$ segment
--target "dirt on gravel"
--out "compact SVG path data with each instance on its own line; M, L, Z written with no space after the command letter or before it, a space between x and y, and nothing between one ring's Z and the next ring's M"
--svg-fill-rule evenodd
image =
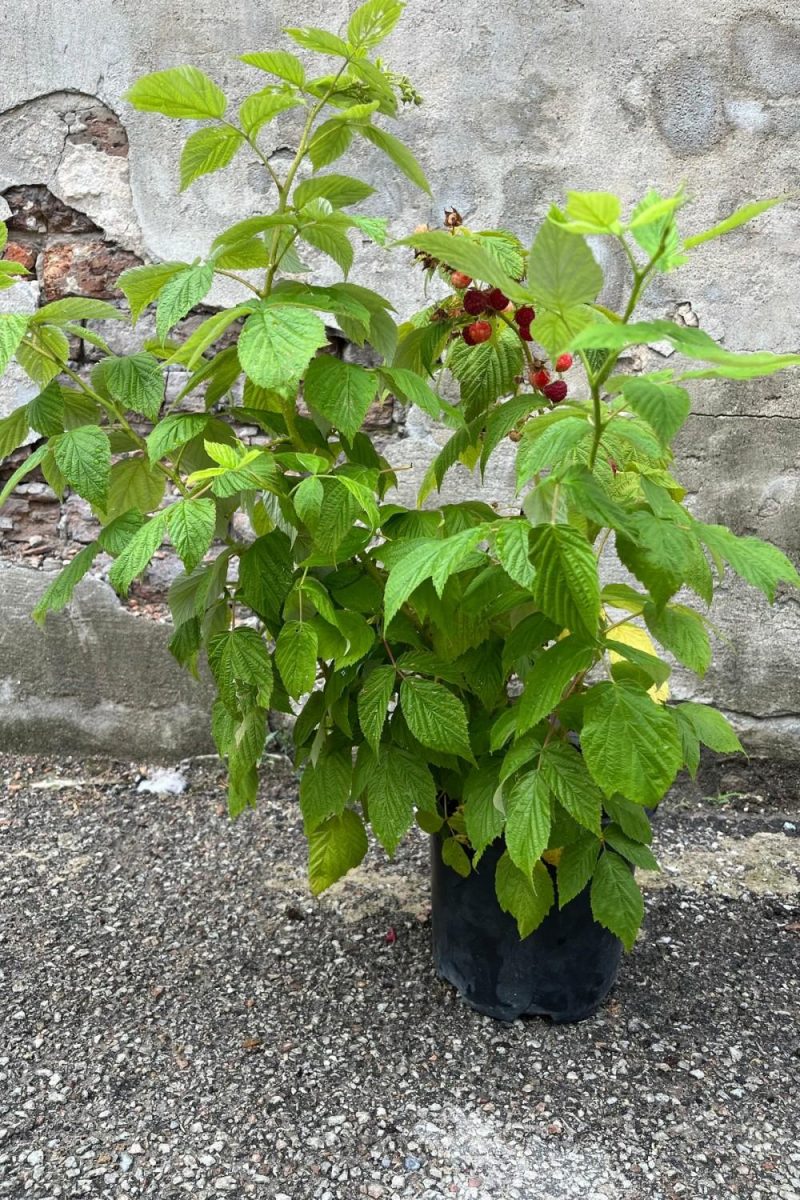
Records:
M365 865L317 902L308 891L294 776L280 756L265 762L260 807L232 825L225 815L222 768L211 758L178 764L167 778L142 764L4 757L0 766L0 1196L9 1198L254 1197L265 1200L359 1200L363 1197L416 1197L425 1200L696 1200L800 1200L800 804L796 772L785 766L710 764L695 784L682 781L657 814L656 847L665 867L659 878L644 877L646 924L610 1000L594 1019L569 1027L531 1018L504 1025L473 1013L432 972L425 837L411 837L391 862L374 846Z

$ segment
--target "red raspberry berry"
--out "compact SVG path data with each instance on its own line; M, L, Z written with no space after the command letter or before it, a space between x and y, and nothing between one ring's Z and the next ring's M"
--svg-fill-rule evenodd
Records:
M477 321L466 327L463 332L464 339L468 345L475 345L485 342L491 338L492 332L492 326L487 321Z
M526 342L531 342L533 338L529 325L519 326L518 332L519 336Z
M560 403L566 396L568 392L568 385L562 380L556 380L543 388L542 390L545 396L554 404Z
M484 312L487 306L487 299L485 293L477 289L471 289L465 293L463 302L466 312L471 315L476 316Z
M520 327L525 327L529 326L535 318L535 312L533 308L529 306L522 306L516 311L515 320Z
M509 302L508 297L498 288L491 288L486 295L486 301L489 307L496 311L502 311L508 306Z
M455 289L460 290L468 287L472 281L471 277L459 271L454 271L451 275L451 284Z
M550 381L550 376L548 371L544 369L529 372L530 384L541 391Z
M565 353L556 358L555 368L558 373L565 372L571 368L573 364L573 358L569 353Z

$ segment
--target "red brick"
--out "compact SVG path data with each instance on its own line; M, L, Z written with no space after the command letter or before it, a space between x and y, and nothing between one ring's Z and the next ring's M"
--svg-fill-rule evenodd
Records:
M49 301L69 295L76 295L105 299L117 299L122 297L122 293L116 286L116 280L124 270L141 264L141 259L134 254L114 244L96 240L77 242L59 242L48 245L43 254L42 280L45 300Z

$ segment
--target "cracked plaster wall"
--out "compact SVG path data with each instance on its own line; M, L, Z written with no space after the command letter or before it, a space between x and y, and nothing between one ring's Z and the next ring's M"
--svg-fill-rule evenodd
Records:
M350 165L379 186L373 211L390 213L398 236L423 220L438 224L443 206L454 205L473 225L513 227L525 238L567 187L616 190L629 204L650 185L671 191L683 180L696 202L685 219L690 230L703 228L750 198L797 190L800 158L800 8L783 2L757 5L736 0L624 0L557 0L532 6L515 0L499 9L466 0L456 10L436 0L409 0L406 18L388 44L385 58L416 80L427 103L403 116L402 129L432 180L433 200L416 193L372 150L350 158ZM146 7L129 0L82 0L79 6L35 0L25 7L0 11L0 30L15 66L0 79L0 191L34 183L83 216L115 252L147 257L194 257L222 224L260 209L264 202L263 176L255 166L211 177L178 195L176 163L185 127L126 109L121 95L141 72L190 61L205 69L237 100L258 81L234 56L276 44L283 24L343 23L354 4L280 1L267 7L232 0L223 7L208 0L152 0ZM800 560L800 379L788 373L770 381L696 384L693 415L678 443L678 467L697 515L766 536ZM733 237L700 250L680 273L656 281L647 301L652 315L677 315L706 329L736 349L796 350L800 341L800 208L795 200ZM756 747L800 755L800 696L795 667L800 651L800 602L786 594L772 610L754 594L731 583L722 593L713 613L723 634L712 669L701 684L679 673L676 691L718 703L738 717ZM387 440L408 499L443 435L416 412ZM402 314L419 305L421 293L377 251L361 247L354 277L389 294ZM624 263L599 241L594 247L608 274L607 300L618 304L624 288ZM486 498L507 501L511 493L511 454L500 455L486 483ZM277 153L297 135L292 113L265 132L264 149ZM86 116L121 116L126 145L113 148ZM449 496L474 492L475 478L460 469L448 483ZM26 302L34 304L45 279L39 263ZM666 364L657 351L649 351L638 365Z

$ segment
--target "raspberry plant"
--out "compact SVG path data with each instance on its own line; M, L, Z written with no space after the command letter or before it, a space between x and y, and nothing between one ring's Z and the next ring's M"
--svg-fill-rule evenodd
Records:
M0 454L7 455L35 432L39 439L0 497L37 466L59 496L72 489L91 503L102 531L61 573L33 610L37 621L64 607L99 553L111 555L110 582L123 595L167 538L185 565L170 590L173 655L195 673L205 661L218 690L211 723L219 752L227 759L232 816L254 803L270 708L297 712L294 732L312 889L319 893L363 859L367 823L390 855L414 822L439 837L445 862L467 876L495 838L506 839L497 874L497 897L525 935L590 883L594 917L632 945L643 907L629 865L653 866L647 808L657 804L683 764L696 770L701 742L720 751L740 748L724 717L702 704L665 704L668 668L655 643L701 675L711 661L707 619L677 597L686 586L706 604L725 562L772 600L779 581L800 582L790 562L775 548L692 518L671 470L670 442L690 412L687 378L757 376L800 363L800 355L731 354L698 329L631 319L653 273L675 269L693 247L739 225L772 203L750 206L706 233L682 240L675 221L685 198L648 194L623 224L619 199L602 193L571 193L565 211L552 209L529 250L505 231L469 232L451 209L444 230L416 232L408 241L425 269L440 276L450 293L398 329L385 298L346 279L353 261L352 232L385 245L387 221L352 211L374 191L358 178L326 170L360 138L384 152L415 185L428 187L412 153L378 122L419 99L411 84L372 56L402 12L394 0L369 0L352 17L343 38L319 29L288 29L294 43L333 62L321 77L286 50L249 54L243 60L271 79L231 116L226 96L193 66L155 72L134 85L128 100L142 110L206 122L188 136L180 162L181 187L247 153L263 163L275 206L221 232L203 259L134 268L119 278L134 322L153 304L157 335L134 354L116 355L87 321L123 318L115 306L75 297L44 305L35 315L0 314L0 369L15 358L42 391L0 424ZM419 406L453 430L424 483L422 503L457 462L484 466L503 438L515 440L523 514L502 516L480 500L410 510L391 501L394 472L361 428L372 401L388 393ZM584 238L587 233L619 238L631 265L631 296L622 315L597 304L603 275ZM631 376L616 371L624 347L665 337L700 369ZM260 149L259 130L289 109L301 116L296 155L282 175ZM209 317L184 340L172 331L207 295L217 275L238 281L243 300ZM327 344L324 314L354 343L374 347L384 364L370 370L321 352ZM345 278L326 287L311 283L301 256L304 244L334 259ZM103 355L87 380L69 366L69 337L87 339ZM598 559L613 544L626 581L601 581ZM250 448L236 436L237 421L258 426L264 443ZM447 373L458 383L459 402L445 403L434 384ZM166 403L165 370L183 368L184 387ZM581 363L589 389L583 400L563 377ZM11 287L23 268L2 262L0 286ZM236 533L234 515L245 514L253 536Z

